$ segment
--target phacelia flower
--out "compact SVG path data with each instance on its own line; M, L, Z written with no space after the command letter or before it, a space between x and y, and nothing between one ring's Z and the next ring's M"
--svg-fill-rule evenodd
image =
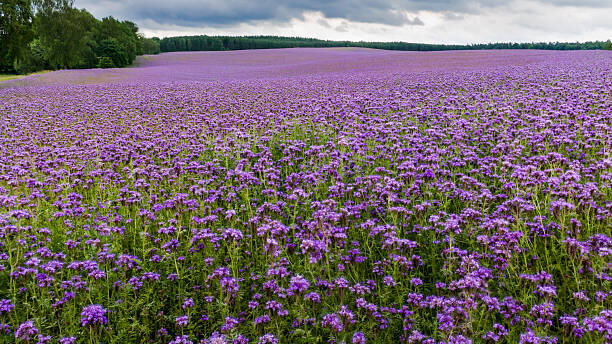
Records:
M107 317L104 315L108 312L105 308L100 305L94 304L95 305L86 306L81 313L81 326L86 327L84 326L106 325L108 321Z

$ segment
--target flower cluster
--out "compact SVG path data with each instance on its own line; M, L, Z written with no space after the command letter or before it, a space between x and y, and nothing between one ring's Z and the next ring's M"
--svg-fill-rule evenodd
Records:
M103 306L94 304L89 306L84 307L81 313L81 326L85 327L86 326L106 325L109 322L106 316L107 310Z

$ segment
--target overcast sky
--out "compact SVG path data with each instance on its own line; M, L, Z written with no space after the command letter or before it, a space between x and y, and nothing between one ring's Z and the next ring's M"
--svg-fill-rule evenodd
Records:
M75 0L75 7L86 9L99 18L111 15L117 19L134 21L147 37L156 36L160 37L197 34L216 35L273 35L310 37L335 40L394 41L461 44L494 42L571 41L612 40L612 0L393 0Z

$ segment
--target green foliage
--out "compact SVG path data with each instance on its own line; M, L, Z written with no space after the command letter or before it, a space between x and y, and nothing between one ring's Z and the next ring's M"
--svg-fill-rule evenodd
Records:
M121 22L112 17L106 17L97 23L97 29L95 33L95 39L99 45L105 44L105 49L109 48L108 44L109 44L108 40L114 40L117 45L113 45L112 49L117 49L112 57L116 67L123 67L131 64L134 60L137 54L138 39L137 32L138 29L134 23L127 21ZM97 55L100 56L111 56L109 55Z
M224 42L221 37L199 36L185 36L183 37L175 37L165 38L160 41L160 46L161 52L182 51L208 51L231 50L235 50L230 48L229 42Z
M84 9L75 9L73 0L12 0L0 2L0 72L27 73L43 69L113 67L124 67L132 64L137 55L148 54L156 54L160 52L160 39L146 39L139 31L135 23L128 21L120 21L112 17L107 17L99 20Z
M22 61L26 58L28 51L28 45L34 37L34 32L32 28L32 18L33 12L30 0L2 0L0 3L0 72L13 71L15 61Z
M99 68L114 68L115 66L115 64L112 58L108 56L102 56L104 57L100 57L99 62L97 66Z
M51 8L38 12L35 18L35 24L36 30L42 44L46 49L46 58L52 68L56 69L61 68L77 68L82 61L82 57L88 55L91 49L91 45L87 43L91 40L91 32L95 24L95 19L91 14L84 10L79 10L69 7L62 7L60 8Z
M101 40L98 45L97 54L99 57L99 62L98 67L103 68L110 68L118 66L126 66L128 59L127 55L120 45L118 41L113 38Z
M609 40L605 42L604 49L608 50L612 50L612 41L610 40Z
M138 55L151 54L158 54L161 52L160 47L160 42L159 38L155 37L151 39L145 38L144 36L140 36L139 41L142 47L142 53Z
M22 60L17 60L14 64L15 71L20 74L25 74L47 69L49 68L49 64L45 57L47 54L44 47L41 43L39 39L36 39L30 43L25 58Z

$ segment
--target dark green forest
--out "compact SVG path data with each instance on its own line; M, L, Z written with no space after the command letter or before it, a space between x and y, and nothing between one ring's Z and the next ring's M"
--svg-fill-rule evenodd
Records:
M123 67L132 64L137 55L159 53L159 40L146 38L138 32L138 27L131 21L120 21L112 17L107 17L100 20L85 10L74 8L72 0L0 0L0 73L28 73L46 69Z
M165 38L160 41L160 48L161 52L185 51L205 51L259 49L288 48L301 47L359 47L389 50L416 51L467 50L500 49L534 49L557 50L581 50L612 49L612 43L600 41L579 43L562 43L558 42L550 43L496 43L460 45L431 44L399 42L362 42L320 40L311 38L264 36L202 36L185 36Z
M557 50L612 49L612 43L600 41L579 43L496 43L461 45L430 44L399 42L368 42L334 41L309 38L269 36L188 36L162 38L145 38L134 23L129 21L120 21L112 17L98 19L84 9L75 9L73 0L0 0L0 73L28 73L47 69L124 67L132 64L137 55L179 51L209 51L309 47L361 47L390 50L419 51L498 49L536 49Z

